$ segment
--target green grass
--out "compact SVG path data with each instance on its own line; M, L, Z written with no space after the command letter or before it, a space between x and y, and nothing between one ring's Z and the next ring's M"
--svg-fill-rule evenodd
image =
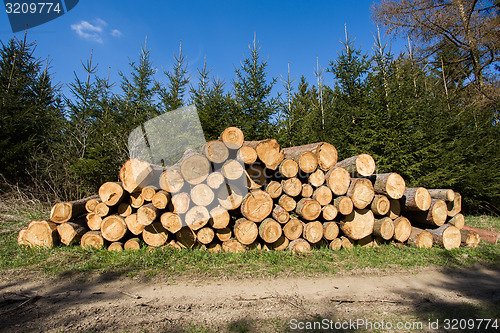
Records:
M480 215L482 216L466 216L465 219L465 224L471 226L484 229L489 230L500 232L500 217L496 217L484 215Z

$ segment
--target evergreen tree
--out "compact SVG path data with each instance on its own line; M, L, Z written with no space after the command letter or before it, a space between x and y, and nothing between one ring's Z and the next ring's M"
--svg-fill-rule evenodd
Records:
M168 80L166 88L161 89L161 93L162 105L164 112L172 111L183 106L184 104L184 96L186 88L189 83L189 78L187 74L187 63L186 56L182 52L182 41L179 47L179 54L174 56L174 64L171 72L167 71L163 71Z

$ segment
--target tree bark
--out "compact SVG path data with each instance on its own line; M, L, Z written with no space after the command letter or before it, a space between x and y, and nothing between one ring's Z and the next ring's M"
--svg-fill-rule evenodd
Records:
M444 200L448 202L454 201L455 193L453 190L449 189L428 189L428 191L432 199L435 199Z
M433 238L432 234L425 230L419 228L413 227L412 226L410 235L407 241L407 243L418 248L431 248L433 245Z
M351 177L366 177L370 176L374 173L375 169L375 161L370 155L366 154L362 154L355 156L351 157L337 163L336 166L345 168Z
M92 196L80 200L65 202L56 203L52 208L50 214L50 220L53 222L58 224L70 221L70 220L78 217L86 213L86 203L90 200L99 198L97 196Z
M375 193L381 194L385 195L391 199L401 199L405 192L406 186L404 179L398 174L393 172L392 173L376 174L369 177L370 180L372 180Z
M373 234L376 236L381 238L385 240L389 240L393 238L394 234L395 228L393 221L388 217L383 217L379 219L375 219L374 226Z
M466 247L470 248L474 248L478 246L481 240L480 236L477 232L469 230L460 230L461 234L461 244Z
M429 210L432 200L428 190L423 187L419 187L417 188L408 188L406 189L402 198L402 209L405 211L425 211Z
M293 160L298 164L299 169L303 172L308 174L313 172L317 169L318 165L318 160L315 153L311 149L316 150L312 148L315 144L311 145L307 145L285 148L284 147L283 151L285 158Z
M460 230L453 226L448 224L445 224L436 229L425 229L432 234L434 242L443 246L445 249L449 250L457 248L461 245L461 235Z
M473 231L479 234L481 239L482 240L489 243L493 244L497 244L500 238L500 233L494 231L477 228L465 225L464 226L462 230L471 231Z

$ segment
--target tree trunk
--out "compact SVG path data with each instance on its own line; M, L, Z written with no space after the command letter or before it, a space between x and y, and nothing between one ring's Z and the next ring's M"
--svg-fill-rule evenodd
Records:
M323 237L327 240L331 241L337 238L339 234L339 228L337 223L335 222L327 222L323 224Z
M297 163L300 170L305 173L312 173L317 169L318 165L318 160L315 153L311 150L314 145L307 145L285 148L284 147L283 151L285 158L293 160Z
M322 211L322 216L325 221L330 221L334 220L337 216L338 215L338 211L336 207L334 205L330 204L323 206Z
M139 250L141 246L141 240L138 238L131 238L124 243L123 249L126 250Z
M144 206L144 197L142 196L142 192L133 192L135 193L131 193L129 197L129 202L132 207L138 209L136 208L140 208L143 204ZM96 208L99 207L100 203Z
M338 196L340 197L336 197L333 201L333 204L337 209L339 213L343 215L347 215L351 214L354 208L353 203L351 198L346 196Z
M402 198L402 209L405 211L425 211L429 210L432 200L432 199L427 189L421 187L418 188L406 188L406 189Z
M207 208L203 206L194 206L186 213L185 218L185 224L193 230L197 230L205 226L208 222L210 218L210 214Z
M433 245L433 238L432 234L425 230L420 229L420 228L413 227L412 226L410 235L407 241L407 243L418 248L431 248Z
M255 222L249 220L245 218L241 218L236 221L234 227L233 231L236 238L241 244L248 245L252 244L257 238L259 234L259 230Z
M442 226L446 221L448 212L446 202L442 200L435 200L433 199L429 210L420 212L417 211L413 212L408 211L404 213L409 219L418 223L427 225L436 226Z
M102 236L100 231L89 231L83 235L80 241L80 244L82 248L93 247L99 249L103 247L104 247L104 240Z
M226 179L231 180L235 180L240 178L243 176L245 169L242 163L236 160L231 159L226 161L223 165L221 169L221 172Z
M354 246L354 241L351 239L347 237L343 236L340 237L342 246L343 249L352 249Z
M99 191L98 189L99 196L102 202L109 206L113 206L117 205L124 199L125 195L125 191L120 183L116 182L106 182L100 186Z
M95 208L96 208L97 204L101 202L97 195L96 197L98 198L93 198L88 200L85 204L85 208L88 213L94 212Z
M217 164L223 163L228 159L229 155L229 151L224 142L217 140L211 140L213 141L209 141L204 145L203 150L204 155L208 158L208 160L214 163L219 163Z
M294 253L303 253L308 252L311 250L311 246L309 242L301 238L299 238L294 240L289 243L288 250Z
M400 216L401 212L401 209L400 200L390 199L390 207L389 211L387 215L393 220Z
M57 224L51 221L41 220L36 220L30 222L24 234L24 241L27 245L32 246L39 247L52 248L59 243L59 236L57 230Z
M161 215L160 219L162 226L168 231L173 234L174 234L179 231L182 227L183 226L182 221L178 214L171 212L165 212Z
M154 207L155 207L160 210L166 209L169 204L171 201L171 195L170 193L163 190L159 191L153 195L152 199L150 200Z
M449 189L428 189L428 191L432 199L436 199L448 201L449 202L454 201L455 193L453 190Z
M158 178L162 171L164 170L159 166L152 165L146 162L134 158L127 160L120 170L119 175L122 185L125 190L130 193L141 191L145 187L151 185L156 186Z
M241 162L242 162L247 165L251 165L257 161L257 154L256 150L252 147L248 146L242 146L238 151L236 155L236 159Z
M473 227L465 225L464 226L462 230L471 231L473 231L479 234L481 239L482 240L489 243L493 244L497 244L500 238L500 233L498 232Z
M283 251L287 249L290 241L284 236L282 235L277 241L271 244L270 245L273 250L278 251Z
M85 207L87 202L93 199L97 199L99 196L92 196L80 200L65 202L56 203L52 208L50 214L50 220L55 223L60 224L69 221L82 215L87 211Z
M385 240L389 240L393 238L394 234L395 228L393 221L388 217L383 217L379 219L375 219L374 226L373 234L376 236L381 238Z
M245 141L243 145L252 147L256 150L258 158L265 164L266 168L272 170L276 170L284 158L284 155L278 143L275 139L268 139L260 141Z
M219 229L215 229L215 234L219 241L223 242L230 239L233 235L231 228L225 227L227 228Z
M191 249L189 248L193 248L196 243L196 236L192 229L188 227L182 227L179 231L175 233L176 238L177 242L181 247Z
M326 178L325 173L324 171L318 168L318 169L309 175L308 179L308 183L316 188L322 186L325 182Z
M125 235L128 229L126 224L124 218L118 215L112 215L103 219L101 226L101 234L103 238L111 242L115 242L121 240Z
M297 162L291 159L286 158L280 163L279 168L279 172L284 176L282 177L289 178L296 177L297 173L298 173L299 167Z
M309 198L303 198L298 202L296 207L295 210L297 214L305 220L310 221L312 221L318 218L321 213L321 205L316 200Z
M223 141L227 147L227 148L235 150L241 148L244 142L244 135L242 131L238 128L236 127L227 127L222 133L219 139Z
M283 224L287 223L289 221L290 217L290 216L287 210L280 206L275 204L272 213L272 218L276 220L278 223Z
M244 217L251 221L260 222L270 215L273 209L273 201L271 197L267 192L260 190L253 190L246 195L242 202L241 207L241 212Z
M170 193L178 193L184 186L185 182L183 177L179 169L171 168L164 171L161 175L159 179L159 184L160 188Z
M132 234L137 236L138 235L142 234L143 229L144 231L145 226L137 222L137 214L135 213L130 215L125 218L125 222L127 226L127 228Z
M167 242L168 238L168 231L164 228L160 222L154 222L144 228L142 235L143 241L148 245L154 247L159 247L163 245Z
M390 202L388 198L384 195L380 194L376 194L374 197L370 207L374 214L379 215L385 215L389 212L390 208Z
M152 202L150 201L152 201L155 194L157 193L158 189L156 186L145 186L141 191L141 195L144 201Z
M335 166L345 168L349 174L353 177L366 177L370 176L374 173L375 169L375 161L370 155L366 154L363 154L351 157L337 163Z
M367 209L362 210L354 209L352 213L344 217L340 223L340 226L345 235L349 238L353 240L358 240L363 238L373 233L374 223L374 216L372 211Z
M284 225L283 230L283 235L288 239L291 241L298 239L302 235L303 231L303 224L299 219L293 218L292 218Z
M301 197L305 198L309 198L312 197L313 191L314 193L314 188L309 184L302 184L302 186Z
M461 212L461 208L462 200L460 193L456 192L455 191L454 200L447 203L448 212L448 216L451 217L455 216L456 215Z
M321 206L325 206L331 203L332 199L333 199L333 195L330 189L325 185L319 187L313 192L312 199L316 200Z
M102 222L102 217L97 215L96 213L89 213L86 215L87 225L90 230L96 231L100 230Z
M202 183L208 176L210 172L210 163L208 159L204 156L193 150L187 150L184 154L178 163L180 167L180 171L182 176L185 181L192 185L196 185Z
M270 181L266 188L266 192L274 199L278 198L282 195L283 187L282 189L282 184L276 181Z
M460 230L461 234L461 244L466 247L470 248L474 248L478 246L481 240L480 236L477 232L468 230Z
M387 196L391 199L400 199L404 194L406 187L405 181L399 174L392 172L393 173L376 174L369 177L372 180L375 193L382 194Z
M318 146L315 151L316 156L318 161L318 165L321 170L327 171L333 167L337 162L338 157L336 148L332 145L326 142L318 143Z
M222 244L222 248L224 252L228 252L233 253L243 252L247 250L247 247L235 239L231 239L224 241Z
M311 221L313 222L304 223L303 232L302 237L310 243L313 244L318 243L323 237L323 225L318 221Z
M151 203L150 203L140 207L137 211L137 221L138 223L146 226L151 224L152 223L160 217L160 210L157 208Z
M199 229L196 235L197 240L201 243L206 245L211 243L213 240L215 236L214 230L212 228L208 227L204 227L200 229Z
M345 195L349 187L351 180L350 176L346 169L339 167L335 167L331 169L326 173L326 182L328 186L332 191L335 195L340 196Z
M283 192L288 195L292 197L296 197L299 196L302 190L302 185L301 181L297 178L293 177L282 181L282 184Z
M221 206L217 206L210 211L210 215L211 219L209 221L210 226L215 229L221 229L225 228L229 225L230 219L230 215L228 211L224 208Z
M432 234L435 243L442 245L445 249L449 250L457 248L461 245L461 234L460 230L453 226L448 224L445 224L436 229L425 229Z
M208 185L204 184L198 184L191 189L190 197L194 204L200 206L209 206L213 201L215 196L213 191Z
M112 251L121 252L123 251L123 246L124 246L122 242L112 242L108 247L108 251Z
M260 238L265 242L270 244L276 242L282 235L282 230L281 226L278 222L271 218L265 218L260 224L258 229Z
M220 188L225 182L225 179L221 172L218 172L214 171L209 174L206 180L206 184L211 188L214 190L216 190Z
M348 189L347 194L352 200L354 207L358 209L364 209L369 206L373 199L375 194L371 181L365 178L353 178Z
M337 251L341 249L342 247L342 239L340 238L334 238L329 244L329 248L334 251Z
M173 208L173 212L179 214L183 214L187 212L189 208L190 204L190 198L188 194L184 192L181 192L176 194L171 197L171 201Z
M461 229L464 227L465 223L465 219L463 215L464 214L459 213L453 217L449 219L448 223L455 226L456 228Z
M406 242L409 237L411 233L411 229L412 227L410 221L405 217L399 217L393 221L394 227L394 234L393 239L394 239L402 243Z
M82 223L68 222L57 225L57 231L59 235L60 240L64 245L69 246L75 244L79 242L81 238L88 230Z

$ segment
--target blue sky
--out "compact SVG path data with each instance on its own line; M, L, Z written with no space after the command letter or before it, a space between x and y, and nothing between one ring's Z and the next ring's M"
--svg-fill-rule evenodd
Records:
M315 83L314 72L318 55L320 67L327 68L329 60L334 59L342 47L340 40L344 40L344 23L358 47L362 47L363 51L371 53L376 29L370 11L373 1L366 0L348 1L234 1L135 1L81 0L75 8L59 18L28 30L28 39L37 42L36 56L43 58L50 57L54 79L63 85L63 92L68 93L66 85L74 79L74 72L83 76L81 61L87 61L93 49L93 59L98 65L100 76L106 76L111 67L111 80L118 83L118 71L128 72L128 62L138 60L141 45L147 36L147 45L151 50L151 57L158 70L157 80L166 81L161 68L170 70L173 63L173 53L178 51L180 39L183 46L183 53L187 56L189 73L195 83L197 68L201 68L205 54L212 76L218 75L226 81L228 88L234 76L234 66L238 66L248 53L248 46L252 41L255 32L261 47L261 55L268 60L268 78L286 74L289 62L292 77L306 76L309 82ZM13 36L6 13L0 13L0 40L5 43ZM400 41L392 41L392 50L397 53L405 47ZM333 74L325 73L324 82L330 86L333 82ZM23 33L16 33L17 38L22 38Z

